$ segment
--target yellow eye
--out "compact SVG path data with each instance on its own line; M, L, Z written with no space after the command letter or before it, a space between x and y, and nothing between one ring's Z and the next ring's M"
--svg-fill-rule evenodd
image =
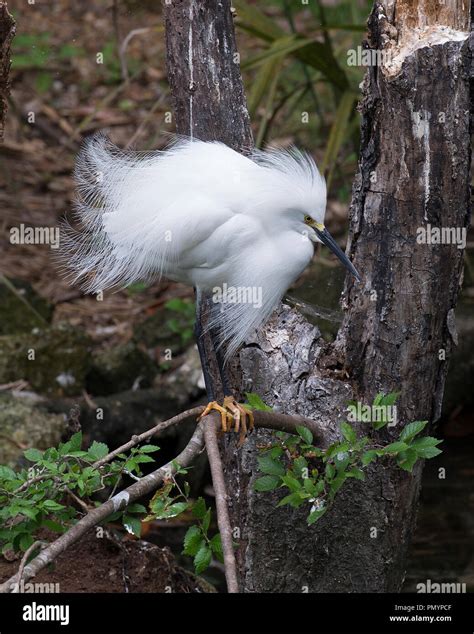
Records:
M312 222L312 218L308 215L305 215L304 220L305 223L308 224Z

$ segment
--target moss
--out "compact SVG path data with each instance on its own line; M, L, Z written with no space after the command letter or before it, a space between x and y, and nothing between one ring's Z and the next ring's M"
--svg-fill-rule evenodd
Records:
M66 324L58 324L57 326L44 328L36 328L30 333L0 336L0 383L6 383L20 379L26 380L32 389L38 392L54 395L74 395L80 393L84 386L85 377L89 364L89 340L84 334Z
M36 327L43 327L50 321L52 313L52 306L45 300L38 295L28 283L23 281L14 279L6 280L0 276L0 335L16 334L20 333L29 332Z
M46 413L29 403L12 397L8 395L0 395L0 432L1 436L0 449L0 464L14 467L26 448L33 447L44 449L58 444L65 426L65 419L64 415Z

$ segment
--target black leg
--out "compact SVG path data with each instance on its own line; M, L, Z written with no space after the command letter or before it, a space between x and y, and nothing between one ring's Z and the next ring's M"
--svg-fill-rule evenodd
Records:
M215 330L210 330L210 336L213 347L215 353L219 371L224 396L233 396L229 383L225 367L225 362L223 353L221 347L217 343L217 339Z
M202 368L206 389L208 400L213 401L215 400L215 396L212 379L209 372L209 366L203 336L203 331L201 319L202 299L201 291L197 288L195 289L196 297L196 317L194 330Z

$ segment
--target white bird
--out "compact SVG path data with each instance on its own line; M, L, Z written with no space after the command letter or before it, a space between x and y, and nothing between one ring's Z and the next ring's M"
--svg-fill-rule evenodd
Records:
M142 280L153 280L163 276L196 288L198 317L201 302L206 299L210 307L210 328L218 355L226 396L230 396L224 375L223 364L238 348L250 333L266 321L286 291L312 260L315 243L321 242L330 248L356 278L360 279L355 268L324 227L326 203L326 185L312 158L296 149L257 151L245 156L218 142L178 139L169 149L144 154L123 152L109 142L106 136L99 134L87 139L78 157L75 172L78 194L74 212L82 227L80 231L69 230L65 239L67 262L75 281L81 281L86 291L96 292ZM225 404L238 428L240 414L245 420L245 412L229 397ZM203 356L202 331L197 319L197 338L206 379L206 360ZM224 425L226 416L217 404L212 403L221 413ZM225 344L224 360L220 348Z

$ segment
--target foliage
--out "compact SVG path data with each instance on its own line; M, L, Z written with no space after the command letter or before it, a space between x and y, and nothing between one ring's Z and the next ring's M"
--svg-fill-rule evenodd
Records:
M193 557L195 571L197 575L205 571L211 562L214 555L219 561L223 562L222 544L220 534L216 533L213 537L208 536L212 517L212 510L206 506L205 500L201 496L195 501L190 498L190 485L185 481L182 488L173 475L155 494L150 503L150 514L146 517L145 521L156 519L170 519L189 511L196 522L187 531L184 540L184 547L183 554ZM188 471L176 464L176 475L186 475Z
M23 455L33 466L16 471L6 466L0 466L0 526L0 545L3 550L25 550L35 541L35 537L42 528L62 533L81 517L84 509L78 510L78 499L91 508L100 503L91 501L92 496L103 489L111 488L113 494L125 473L139 478L142 474L140 465L154 461L150 454L159 450L158 446L149 444L132 448L128 455L119 453L114 460L99 467L93 465L108 454L109 450L106 444L94 441L87 450L82 450L82 432L77 432L67 442L43 451L33 448L26 450ZM138 524L133 515L146 511L140 504L128 506L126 513L119 512L108 520L120 518L125 528L139 536Z
M310 430L303 426L297 427L298 435L291 435L281 432L276 433L278 442L263 451L258 460L259 470L263 475L254 482L255 490L264 492L282 488L288 493L278 502L277 506L289 505L296 509L306 503L311 505L307 519L308 526L313 524L323 516L330 507L337 493L348 479L364 480L366 467L376 460L386 458L395 459L398 466L405 471L411 472L418 459L430 459L440 454L441 450L437 447L442 441L430 436L419 437L428 421L416 421L404 426L397 440L385 446L378 445L367 436L359 437L350 422L341 422L341 439L324 450L313 445L313 436ZM393 393L388 395L378 394L373 403L374 406L393 406L399 394ZM372 428L376 431L387 425L388 421L386 416L383 421L372 424Z

